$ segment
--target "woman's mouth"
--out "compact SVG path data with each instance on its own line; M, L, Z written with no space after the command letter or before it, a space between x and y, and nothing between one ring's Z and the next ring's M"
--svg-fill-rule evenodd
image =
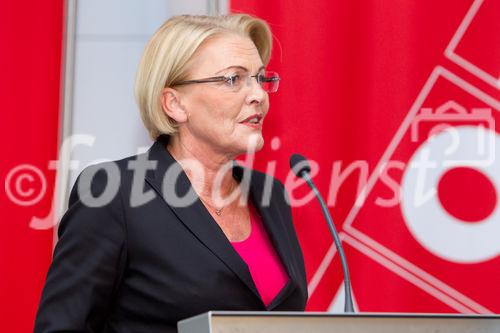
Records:
M263 116L260 114L253 114L242 121L239 123L248 126L255 129L261 129L262 127L262 122Z

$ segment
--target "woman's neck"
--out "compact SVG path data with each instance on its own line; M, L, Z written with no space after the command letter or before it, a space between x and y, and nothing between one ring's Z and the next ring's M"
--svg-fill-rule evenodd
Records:
M232 166L233 156L215 151L209 146L189 136L178 133L171 136L167 148L171 154L182 166L197 193L205 198L211 198L213 193L216 193L222 197L226 197L235 187L235 181L232 175ZM188 163L193 163L194 167Z

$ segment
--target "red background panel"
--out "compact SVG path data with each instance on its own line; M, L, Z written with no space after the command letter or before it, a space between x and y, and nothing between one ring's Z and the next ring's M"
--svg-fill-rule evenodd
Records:
M343 171L356 160L364 161L368 170L372 172L399 128L433 70L438 66L444 66L481 90L497 98L499 91L448 59L444 52L474 1L470 0L376 1L287 1L231 0L231 11L249 13L265 19L270 25L274 36L274 48L269 68L278 72L282 78L279 92L271 96L271 108L264 125L264 134L267 141L264 149L258 153L257 167L265 172L268 161L276 160L278 178L285 181L288 171L288 159L292 153L298 152L317 162L320 170L314 180L326 199L332 179L333 163L340 163ZM389 277L392 273L379 268L361 255L346 250L353 274L354 295L361 290L359 308L365 311L455 312L438 299L433 301L431 296L420 297L421 289L399 277ZM306 206L293 209L294 221L304 253L308 280L319 277L320 281L310 296L308 310L325 310L331 302L342 279L337 255L322 276L318 270L332 242L318 204L312 203ZM492 72L499 71L500 47L498 41L498 29L493 29L500 20L500 11L491 10L493 1L484 0L485 10L471 26L478 27L465 35L464 44L458 48L474 57L479 48L488 52L480 57ZM400 214L383 212L377 215L365 214L357 222L398 244L394 251L404 253L413 253L415 246L408 244ZM342 230L343 223L355 200L359 174L356 170L339 189L336 205L329 207L338 229ZM479 288L470 273L459 278L468 294L481 294L487 290L473 292L469 289ZM447 100L464 94L451 86L440 92ZM408 155L416 148L410 143L397 148ZM400 224L398 230L385 227L383 218ZM282 141L279 149L271 149L269 143L276 136ZM447 271L440 261L427 262L439 271ZM384 290L373 285L374 280L390 280L394 283L382 283ZM492 299L489 308L500 312L500 303ZM304 195L307 191L302 188L295 192ZM369 286L378 290L365 292ZM500 268L497 264L493 269L496 273ZM385 198L391 195L381 190ZM396 169L394 177L401 177Z
M29 164L41 170L47 184L47 191L38 203L28 206L19 206L10 200L4 187L0 192L1 211L0 224L0 332L28 332L33 330L33 324L40 295L51 258L53 238L53 229L45 230L33 230L28 226L32 216L45 217L51 208L55 172L48 169L48 161L57 158L57 149L60 95L60 83L63 23L63 1L29 2L8 0L0 2L0 104L2 120L0 124L0 137L2 152L0 167L0 177L6 186L6 177L13 168L22 164ZM40 190L41 181L25 179L21 183L23 191Z

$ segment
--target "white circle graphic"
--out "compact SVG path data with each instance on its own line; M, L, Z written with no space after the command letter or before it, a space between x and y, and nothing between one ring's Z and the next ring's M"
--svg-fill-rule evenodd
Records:
M419 243L435 255L451 262L464 263L477 263L492 259L500 254L500 210L498 200L500 185L500 135L496 132L475 126L456 126L432 136L418 148L411 158L405 171L401 183L401 192L402 198L401 207L404 219L410 231ZM454 167L471 167L484 174L492 183L497 193L497 203L492 213L483 220L475 223L470 223L459 220L444 210L437 196L437 186L441 176ZM479 154L478 147L484 148ZM488 140L485 142L478 142L478 140Z

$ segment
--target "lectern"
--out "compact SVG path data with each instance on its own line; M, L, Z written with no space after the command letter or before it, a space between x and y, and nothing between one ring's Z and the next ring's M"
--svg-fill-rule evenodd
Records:
M249 312L211 311L178 322L178 333L327 333L403 333L484 333L500 333L500 315L470 315L448 314L391 314L383 313L337 314L310 312Z

